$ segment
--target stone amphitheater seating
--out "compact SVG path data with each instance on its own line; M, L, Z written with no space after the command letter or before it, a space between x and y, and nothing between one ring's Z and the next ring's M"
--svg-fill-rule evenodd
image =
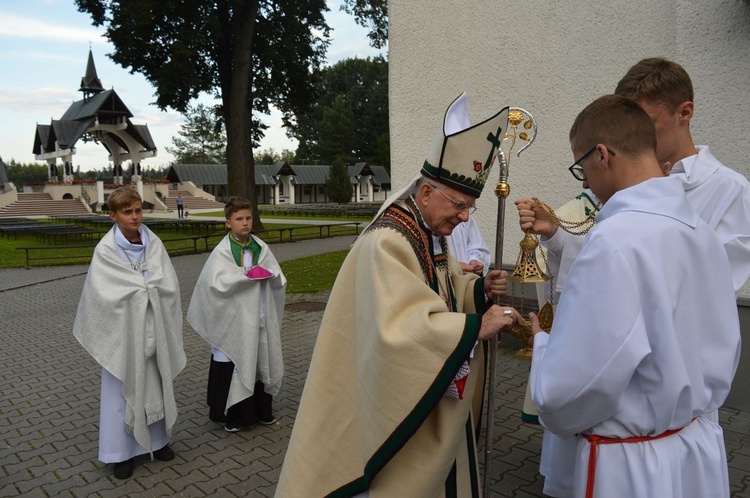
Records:
M0 217L17 217L48 216L82 214L89 214L90 212L81 199L53 200L49 194L45 193L19 193L17 201L6 206L0 209Z
M183 205L190 210L202 210L206 209L219 210L223 210L225 204L218 202L191 195L188 191L170 190L167 198L161 199L170 210L176 211L176 198L179 192L183 199Z

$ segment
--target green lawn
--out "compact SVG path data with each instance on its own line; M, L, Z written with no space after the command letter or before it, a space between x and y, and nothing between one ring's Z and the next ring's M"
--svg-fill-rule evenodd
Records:
M289 261L280 264L287 279L287 292L294 293L312 293L331 289L341 266L349 251L348 249Z
M25 252L16 248L26 246L44 248L30 251L30 265L35 267L77 264L86 264L90 261L97 239L90 242L86 240L80 241L79 245L89 244L89 247L80 247L60 249L46 249L47 245L38 239L36 235L20 235L16 238L11 237L0 237L0 268L21 268L26 265ZM331 288L348 250L344 250L285 262L281 264L288 281L288 292L317 292ZM164 243L167 250L172 256L194 252L196 242L200 253L206 250L206 239L202 236L196 241L189 238L195 235L178 230L163 230L153 230ZM289 240L289 229L294 228L293 233L294 241L320 237L320 227L310 226L266 224L266 231L255 235L271 244L279 241L280 237L285 241ZM330 235L354 235L354 226L330 227ZM225 231L218 231L208 235L208 250L212 249L224 235Z

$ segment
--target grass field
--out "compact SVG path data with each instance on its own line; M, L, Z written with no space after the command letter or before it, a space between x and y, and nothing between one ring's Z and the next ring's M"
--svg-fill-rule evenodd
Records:
M280 264L287 279L287 292L294 293L312 293L331 289L341 266L349 251L344 250L288 261Z
M0 238L0 268L16 268L26 266L26 251L17 249L21 247L33 247L29 252L29 266L52 266L88 263L98 240L79 239L64 245L53 246L33 234L19 234L18 236L6 235ZM286 242L342 235L353 235L364 226L336 224L330 226L287 224L266 224L264 232L254 232L255 236L270 244L281 242ZM217 228L211 233L196 234L180 229L164 229L154 228L153 230L163 242L170 255L176 255L206 251L212 249L226 232Z

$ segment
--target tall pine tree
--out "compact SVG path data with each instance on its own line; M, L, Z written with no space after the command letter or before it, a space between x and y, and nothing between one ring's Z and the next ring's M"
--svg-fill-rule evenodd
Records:
M330 201L340 204L346 204L351 201L353 193L353 187L349 175L347 166L342 158L336 158L333 162L330 168L328 177L326 180L326 192Z

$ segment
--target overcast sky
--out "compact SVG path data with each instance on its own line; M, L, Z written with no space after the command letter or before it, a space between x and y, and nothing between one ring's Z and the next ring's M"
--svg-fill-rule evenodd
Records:
M175 111L163 112L150 103L155 100L153 87L139 74L129 74L127 70L115 64L106 55L114 50L103 35L104 29L92 27L89 15L78 12L72 0L4 0L0 5L0 129L0 156L6 163L12 159L24 163L34 162L33 146L36 124L50 124L51 119L59 119L74 100L81 100L80 82L85 73L88 51L92 50L98 75L105 89L113 88L134 116L131 120L136 124L147 124L158 149L157 157L145 160L143 167L155 167L168 164L173 158L165 149L176 134L184 118ZM374 56L380 52L369 46L366 31L355 24L352 17L339 10L340 0L329 0L327 17L333 40L327 55L328 64L347 58ZM106 166L109 158L103 146L79 141L76 145L77 152L72 163L84 170ZM296 142L287 138L281 126L281 113L275 112L263 119L270 127L260 149L272 148L279 152L284 149L296 149Z

